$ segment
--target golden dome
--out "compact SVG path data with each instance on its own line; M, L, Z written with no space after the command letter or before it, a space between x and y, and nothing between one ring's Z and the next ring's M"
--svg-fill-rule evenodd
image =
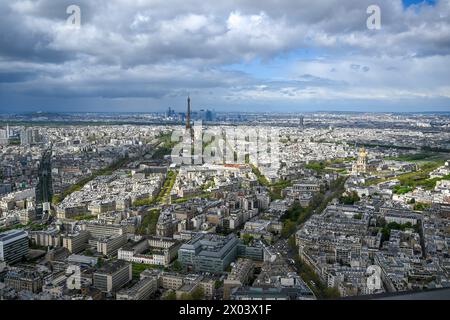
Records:
M361 149L360 147L359 153L359 157L362 158L366 158L368 154L368 153L364 147L362 147Z

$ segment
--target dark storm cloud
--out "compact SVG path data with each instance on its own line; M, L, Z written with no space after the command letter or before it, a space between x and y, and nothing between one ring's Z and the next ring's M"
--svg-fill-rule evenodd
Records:
M282 99L286 97L327 99L331 97L347 99L375 96L381 99L391 96L396 97L414 92L426 97L450 97L448 78L443 71L448 71L450 48L449 0L438 1L433 7L425 4L411 8L404 8L401 1L378 1L382 16L382 30L376 31L366 29L367 7L373 2L368 0L328 0L312 2L308 0L268 0L264 1L238 0L222 2L186 0L141 0L137 1L115 0L83 1L60 0L15 0L0 2L0 103L6 103L6 92L16 96L73 98L96 97L108 99L149 97L162 100L181 95L189 91L205 97L216 96L216 100L247 99L248 103L267 98L266 94ZM311 49L324 52L299 63L281 67L277 79L253 77L245 65L255 60L263 61L259 75L274 59L299 49ZM66 7L74 3L81 7L81 29L66 26ZM416 78L417 84L405 82L392 83L394 69L389 68L395 68ZM244 64L242 72L231 72L226 67L233 64Z
M36 75L35 73L27 72L0 72L0 83L12 83L23 82L34 78Z

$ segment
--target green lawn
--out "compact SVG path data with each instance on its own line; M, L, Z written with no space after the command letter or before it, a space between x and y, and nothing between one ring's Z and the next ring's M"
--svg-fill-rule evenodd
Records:
M140 199L133 202L133 206L142 206L151 205L159 203L166 203L168 202L168 198L172 189L176 179L177 173L176 171L169 171L165 180L163 186L157 196L153 198L152 197L143 199Z
M305 166L306 169L309 169L314 170L319 172L329 170L338 171L338 170L343 172L346 170L344 169L338 169L330 167L331 166L336 164L340 164L352 162L353 161L357 159L353 157L348 157L346 158L339 158L321 161L311 161L307 164Z
M271 200L280 199L282 199L281 193L283 189L292 186L292 182L289 180L284 180L273 183L270 183L267 179L260 171L256 166L252 165L251 164L252 171L256 176L259 184L263 186L268 187L269 189Z
M252 165L251 164L252 171L256 176L259 183L260 184L267 187L270 185L269 181L267 179L260 171L256 166Z
M146 264L136 263L132 262L132 277L135 279L139 279L140 275L144 270L151 269L164 269L164 266Z
M450 179L450 175L442 178L438 178L430 179L429 174L437 168L444 164L443 160L432 162L427 162L421 165L418 171L402 174L394 177L386 178L382 178L373 180L366 183L367 186L376 184L397 179L400 181L400 187L394 188L394 192L402 193L406 193L408 189L413 189L420 186L428 190L434 189L437 181L445 179Z

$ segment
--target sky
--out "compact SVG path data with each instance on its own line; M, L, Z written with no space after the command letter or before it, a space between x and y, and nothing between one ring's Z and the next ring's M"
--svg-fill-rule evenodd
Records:
M193 109L212 109L217 111L272 112L347 111L401 112L418 111L450 111L450 0L421 1L401 0L230 0L226 1L170 0L1 0L0 8L0 113L41 111L60 112L146 112L163 111L170 107L178 111L185 111L187 94L191 96ZM367 29L367 7L378 4L381 14L381 29ZM81 11L81 25L77 27L67 23L67 6L77 4Z

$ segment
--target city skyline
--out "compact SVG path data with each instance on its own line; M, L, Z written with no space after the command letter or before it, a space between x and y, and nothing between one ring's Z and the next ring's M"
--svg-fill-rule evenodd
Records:
M413 313L418 311L417 300L450 300L450 0L229 0L225 1L177 0L13 0L0 2L0 282L0 304L18 309L16 301L52 301L66 310L69 301L95 306L103 299L107 305L101 311L128 318L138 305L124 306L120 301L145 301L143 306L167 317L193 316L209 318L255 316L274 319L282 312L304 314L304 306L320 313L323 300L332 314L348 314L347 300L414 300ZM405 308L393 307L405 316Z
M330 1L315 3L298 1L264 2L237 1L216 5L190 1L163 4L146 1L131 4L120 1L77 2L82 15L79 29L67 25L69 1L44 1L14 1L0 4L3 19L0 23L5 35L0 41L0 113L43 112L164 112L169 106L179 112L185 110L185 100L188 93L194 98L193 111L201 109L237 112L301 112L330 111L393 112L450 111L450 87L447 70L450 64L449 23L450 4L449 0L431 1L377 1L381 15L381 30L369 30L367 25L369 1Z
M226 300L245 300L251 303L273 303L274 299L297 301L336 299L448 299L450 295L449 265L450 163L450 136L448 115L438 114L389 115L385 114L357 114L343 115L327 113L296 116L278 114L249 114L241 117L229 114L190 113L187 99L185 114L176 114L170 109L167 114L117 116L96 114L11 116L0 128L0 300L179 300L173 311L185 315L185 300L215 301ZM196 123L203 118L207 121L204 126ZM191 128L189 118L195 122Z

